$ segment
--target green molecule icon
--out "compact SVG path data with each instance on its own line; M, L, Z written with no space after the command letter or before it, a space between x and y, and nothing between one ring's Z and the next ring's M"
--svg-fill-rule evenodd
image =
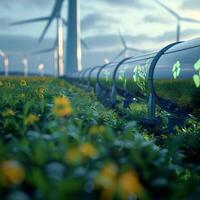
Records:
M194 66L195 70L199 71L200 69L200 58L195 64Z
M194 65L194 69L196 70L198 74L196 74L193 76L193 80L196 87L199 88L200 86L200 58Z
M176 79L180 76L181 70L181 65L180 61L178 61L173 65L173 69L172 70L174 79Z
M195 75L193 76L193 80L194 82L196 87L199 88L200 86L200 76L199 75Z

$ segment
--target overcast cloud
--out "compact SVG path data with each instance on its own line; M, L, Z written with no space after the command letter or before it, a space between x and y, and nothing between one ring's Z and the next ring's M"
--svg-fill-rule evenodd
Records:
M90 51L83 50L83 63L84 67L103 63L105 57L111 60L122 48L117 31L120 30L129 46L138 47L149 50L160 48L169 43L174 42L176 35L176 19L159 6L152 0L81 0L81 26L82 36L90 47ZM21 58L29 52L51 47L55 37L55 24L54 22L48 31L46 38L42 44L38 44L38 39L46 23L42 23L13 27L7 25L14 21L50 15L55 0L0 0L0 49L2 49L11 55L16 55L20 54ZM200 18L200 0L161 0L177 12L182 16L189 17L196 19ZM181 40L191 39L200 35L200 30L196 24L186 23L181 23ZM51 72L53 68L53 54L50 53L40 57L40 61L45 63ZM67 0L63 9L63 17L67 18ZM35 66L39 59L29 56L30 61ZM13 58L13 68L18 67L20 58L15 61ZM134 55L134 52L129 53Z

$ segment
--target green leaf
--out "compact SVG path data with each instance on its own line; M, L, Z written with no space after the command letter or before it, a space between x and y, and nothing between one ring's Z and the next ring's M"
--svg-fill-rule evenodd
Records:
M178 78L177 77L177 75L175 71L173 74L174 79Z
M194 66L195 70L200 70L200 58L195 64Z
M200 77L198 75L194 75L193 78L194 82L196 87L199 88L200 86Z
M182 69L178 68L176 74L177 72L177 78L180 74L181 70Z

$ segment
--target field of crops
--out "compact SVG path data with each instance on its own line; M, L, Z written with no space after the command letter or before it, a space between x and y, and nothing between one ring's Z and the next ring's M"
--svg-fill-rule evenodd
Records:
M146 129L139 124L137 118L145 114L147 108L142 104L132 104L130 108L124 109L119 105L115 111L109 109L100 104L92 93L88 94L84 91L73 86L64 81L50 78L31 78L27 79L13 78L0 78L0 85L0 199L11 200L56 200L80 200L124 200L128 199L133 200L137 199L146 200L195 200L200 199L200 124L193 119L188 120L186 126L179 129L173 134L168 134L165 130L165 119L158 129ZM166 113L159 112L161 118Z

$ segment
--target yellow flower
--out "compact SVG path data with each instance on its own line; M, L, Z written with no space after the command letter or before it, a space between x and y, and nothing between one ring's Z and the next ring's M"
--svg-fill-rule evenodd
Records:
M21 80L20 83L20 84L22 87L27 86L27 84L25 80Z
M97 156L97 150L96 149L92 144L88 143L84 143L79 146L80 152L81 152L83 156L87 157L92 158L96 156Z
M20 99L21 98L25 98L25 94L23 93L22 93L18 95Z
M38 95L40 99L44 99L44 95L41 93Z
M64 97L58 97L54 99L54 103L53 110L54 115L58 117L66 117L71 115L73 111L71 105L71 104L68 98Z
M22 183L25 177L25 174L23 169L19 162L12 160L7 160L9 161L5 161L1 164L1 168L0 166L1 171L0 173L2 177L3 184L7 186L14 185L16 185Z
M131 195L134 195L139 196L141 194L142 190L142 186L136 174L132 171L127 171L129 172L126 172L119 177L119 179L118 183L119 189L121 193L122 199L129 199L127 198Z
M25 125L32 125L39 121L39 117L33 114L29 114L25 120L24 121Z
M3 82L1 80L0 82L0 87L4 86L3 85Z
M117 167L114 163L110 162L111 163L108 163L104 166L103 167L100 171L98 176L95 178L95 182L97 186L102 188L107 189L114 186L116 182L118 168Z
M72 149L67 150L66 157L65 155L65 159L68 163L75 164L79 164L82 160L82 156L80 151L78 150L80 149L74 148Z
M10 117L15 116L15 112L11 109L9 108L5 110L2 114L3 117Z
M116 165L114 163L110 162L103 166L103 167L100 171L98 175L95 179L95 185L101 189L102 189L100 197L101 200L112 200L114 197L116 191L117 185L117 175L118 169Z
M39 93L40 93L44 94L46 90L45 88L39 88Z
M100 133L100 134L105 132L105 127L101 125L99 126L94 126L90 127L89 132L90 134L95 135L99 133Z

